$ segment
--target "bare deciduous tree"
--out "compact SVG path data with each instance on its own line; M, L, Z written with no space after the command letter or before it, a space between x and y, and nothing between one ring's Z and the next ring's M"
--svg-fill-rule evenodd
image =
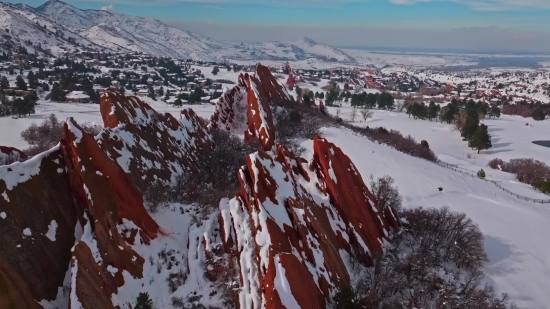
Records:
M476 224L463 213L452 212L448 207L438 209L408 209L400 214L404 224L401 232L394 234L391 247L387 250L385 255L374 259L374 267L357 270L359 279L351 287L336 293L332 306L337 309L365 309L370 308L393 309L418 308L449 308L512 309L517 308L509 299L507 295L497 296L492 287L485 285L483 278L483 266L487 258L484 248L483 235Z
M391 177L387 175L379 178L375 180L371 174L370 182L371 192L374 196L376 200L377 205L381 210L385 210L386 208L391 207L396 211L400 211L402 203L402 199L399 194L398 189L394 184L395 180Z
M367 120L372 118L374 113L372 110L365 109L361 109L360 112L361 115L364 121L366 122Z
M59 143L63 136L63 130L64 122L60 122L55 114L50 114L50 116L39 125L33 123L28 128L21 132L21 138L31 145L29 148L23 151L30 157L50 149ZM83 124L82 127L85 131L95 136L100 133L103 128L101 126L92 124Z

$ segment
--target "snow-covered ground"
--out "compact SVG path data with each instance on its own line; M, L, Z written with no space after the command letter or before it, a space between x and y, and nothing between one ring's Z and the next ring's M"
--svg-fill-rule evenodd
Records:
M371 174L375 177L389 175L394 178L402 196L404 207L449 207L455 211L464 212L478 224L485 238L485 246L490 260L486 266L488 282L494 285L497 292L508 293L521 308L548 308L550 296L547 291L550 284L550 247L546 245L547 236L550 232L550 205L536 204L516 199L506 194L490 183L453 172L430 162L397 152L389 147L374 143L345 129L328 128L323 130L325 138L339 146L350 157L360 172L364 180L368 180ZM308 141L303 144L311 149L312 142ZM441 192L437 191L439 186L445 189ZM434 139L431 144L438 144ZM381 119L378 124L383 124Z
M10 117L0 117L0 145L15 147L21 149L27 148L29 145L20 137L20 133L33 123L39 124L45 120L51 113L56 114L59 119L63 121L71 116L80 124L86 123L103 125L103 121L100 112L98 104L66 103L57 103L46 101L40 101L35 109L36 113L28 117L23 117L18 119L14 119ZM187 107L191 108L201 117L209 119L214 112L215 106L210 104L200 105L185 105L180 108L165 103L161 101L154 101L147 97L141 98L156 110L161 113L171 113L176 119L180 119L180 111Z
M493 147L480 153L467 147L467 142L463 141L458 131L451 125L437 121L431 121L409 118L403 111L402 113L378 110L374 110L373 118L364 122L358 112L355 125L377 127L381 126L399 131L403 134L413 136L417 141L426 140L431 148L441 161L449 164L456 165L469 171L475 173L483 168L490 179L494 180L507 189L517 194L537 199L550 199L547 195L541 194L525 184L517 182L512 174L492 170L486 166L491 159L498 158L508 161L515 158L533 158L550 165L550 148L537 145L531 142L539 140L549 140L550 121L534 121L530 118L503 115L497 119L485 119L481 121L488 126L492 139ZM340 117L349 121L352 109L349 105L339 108L329 107L329 111L334 114L340 109Z

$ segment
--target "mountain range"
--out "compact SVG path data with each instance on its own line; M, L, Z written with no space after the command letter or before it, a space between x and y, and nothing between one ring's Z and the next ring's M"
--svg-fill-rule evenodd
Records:
M324 61L349 63L356 62L354 58L340 50L307 38L294 42L277 42L239 43L218 40L167 25L158 20L115 13L103 10L82 10L58 0L51 0L36 8L28 5L0 3L0 27L10 31L0 37L0 46L6 49L13 49L21 45L26 47L29 52L45 53L57 56L67 52L78 50L125 52L142 52L153 55L170 57L180 59L188 59L208 61L233 60L277 60L284 61L303 60L312 58Z

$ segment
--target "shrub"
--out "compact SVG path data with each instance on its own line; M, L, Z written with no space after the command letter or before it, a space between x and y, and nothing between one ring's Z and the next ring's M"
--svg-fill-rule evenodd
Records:
M365 134L369 139L389 145L397 150L415 157L419 157L434 162L438 161L434 153L430 149L423 146L419 143L410 135L406 137L402 135L399 131L393 130L389 131L382 127L377 128L363 128L361 129L355 128L358 132Z
M31 145L28 149L24 150L27 155L32 156L50 149L58 144L63 137L63 132L64 122L60 122L55 114L50 114L50 116L39 125L33 123L28 128L21 132L21 138ZM83 124L82 127L85 131L95 136L100 133L103 128L99 125L87 124Z
M540 107L536 109L532 112L532 118L537 121L541 121L545 119L546 117L546 115L542 107Z
M426 140L422 140L420 144L422 145L420 146L426 147L424 148L430 149L429 144Z
M135 309L153 309L153 303L148 293L146 292L140 292L137 298L136 303Z
M544 163L540 161L531 158L527 159L523 158L521 159L513 159L509 162L505 164L503 170L507 172L515 174L518 180L523 183L532 184L535 180L540 179L546 179L550 178L550 167Z
M240 187L237 175L240 168L246 164L246 156L251 153L257 151L258 147L254 146L231 134L223 130L213 129L211 133L212 140L215 146L210 150L202 155L201 159L197 163L197 172L190 172L177 176L174 184L166 184L162 183L152 184L143 194L150 210L154 212L161 203L176 202L184 204L191 204L196 203L205 207L205 211L209 211L209 209L217 208L221 199L235 195Z
M483 284L483 266L487 258L484 248L483 235L477 226L465 214L454 212L445 207L440 209L414 209L406 210L399 215L404 219L402 232L394 234L391 247L387 248L386 255L374 259L374 267L365 269L358 274L358 280L353 284L351 289L344 289L335 295L333 302L334 308L371 308L394 309L417 308L489 308L493 309L516 308L514 304L509 303L508 295L496 296L492 288Z
M483 169L479 170L477 173L477 177L481 179L485 179L486 177L486 175Z
M394 184L394 179L387 175L382 177L375 180L371 174L370 187L376 203L380 210L385 210L389 207L396 211L400 211L402 204L402 198L399 194L398 189Z
M546 180L542 180L536 179L532 184L533 187L541 192L546 194L550 194L550 179Z
M499 170L504 169L505 162L502 160L497 158L493 158L495 159L490 160L488 164L489 167L493 169Z
M311 113L294 110L289 111L288 109L280 108L274 112L276 136L275 137L276 141L293 151L295 154L300 155L306 150L298 144L298 138L312 139L317 135L321 134L320 128L324 125L322 119L317 115Z
M364 121L366 122L367 120L372 118L374 113L373 111L366 109L362 109L361 108L360 113Z

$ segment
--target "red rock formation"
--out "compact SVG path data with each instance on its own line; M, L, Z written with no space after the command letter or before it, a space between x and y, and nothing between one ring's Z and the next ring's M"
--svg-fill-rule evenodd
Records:
M4 146L0 146L0 163L1 165L3 160L18 161L23 161L28 159L27 155L22 151L18 149L11 147Z
M318 137L314 142L314 158L310 165L304 158L298 158L283 146L278 146L276 152L258 152L247 157L247 165L240 172L241 192L236 198L221 206L225 241L229 245L234 244L234 254L239 255L243 288L240 299L240 308L255 308L264 302L267 308L325 308L331 293L350 284L349 254L354 254L360 262L369 265L373 256L383 252L382 244L387 241L389 226L397 221L391 212L383 213L372 203L372 196L350 159L338 147Z
M71 286L75 296L71 301L78 301L83 308L112 308L111 295L123 284L122 271L126 271L135 277L142 277L143 259L128 245L138 241L146 243L157 236L160 229L147 212L140 195L122 168L112 161L98 146L92 136L82 130L73 120L69 119L65 126L63 139L60 145L25 162L0 167L0 255L0 308L12 308L15 301L16 308L39 308L38 303L28 300L49 301L56 299L58 287L62 286L69 264L79 266L70 268L71 276L75 276Z
M128 173L133 183L142 190L157 180L170 181L176 176L185 172L192 172L196 170L195 166L200 157L201 153L211 145L206 125L193 110L184 110L180 122L170 114L160 114L138 98L114 93L106 93L101 97L100 108L106 129L96 138L101 148Z
M276 80L267 67L257 63L254 75L245 74L241 74L237 85L223 95L218 102L215 112L211 119L211 125L234 132L240 128L239 119L244 110L242 101L246 102L246 116L247 128L245 132L245 138L249 140L258 140L265 150L271 150L275 142L275 129L270 104L275 104L281 101L293 100L284 87ZM240 121L244 121L244 117Z

